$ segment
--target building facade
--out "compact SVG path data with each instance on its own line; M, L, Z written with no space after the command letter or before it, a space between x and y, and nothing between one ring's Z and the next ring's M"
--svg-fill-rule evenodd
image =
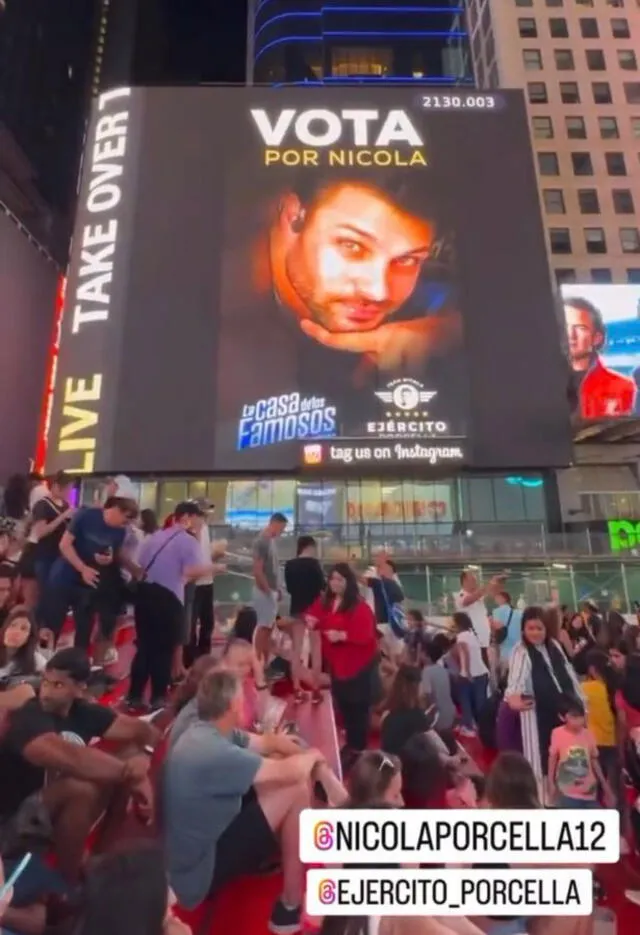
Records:
M14 0L6 0L0 6L0 199L40 243L47 247L61 262L65 262L72 219L88 94L97 6L93 0L32 0L27 4Z
M247 42L247 0L234 0L233 4L220 0L183 0L177 3L172 0L99 0L100 7L93 72L93 95L114 87L125 85L244 83Z
M640 283L640 80L638 44L640 40L640 6L633 0L468 0L467 6L472 55L478 86L488 88L523 88L527 98L550 261L558 282Z
M415 82L448 85L469 83L471 78L462 3L451 0L411 0L395 5L386 0L353 0L348 6L339 0L254 0L250 15L251 45L248 66L249 79L256 83L283 84L370 82Z

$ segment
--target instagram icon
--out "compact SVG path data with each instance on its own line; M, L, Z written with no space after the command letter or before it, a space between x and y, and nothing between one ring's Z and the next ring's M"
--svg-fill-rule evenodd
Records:
M329 850L333 847L334 841L334 827L332 822L328 821L322 821L315 824L313 831L313 839L316 849L324 851Z
M322 879L318 885L318 898L321 904L325 905L332 905L336 900L337 894L337 890L335 882L329 879Z

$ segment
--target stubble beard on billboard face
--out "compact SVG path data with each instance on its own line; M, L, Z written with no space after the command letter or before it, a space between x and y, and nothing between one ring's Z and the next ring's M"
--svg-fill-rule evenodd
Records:
M380 327L393 310L356 294L348 296L330 295L323 296L322 302L318 302L318 291L313 284L313 274L306 270L304 254L298 245L294 245L285 256L285 271L290 284L309 314L309 318L332 333L373 331ZM372 313L366 322L355 324L342 323L350 308L357 305L368 306L377 306L377 312L372 309Z

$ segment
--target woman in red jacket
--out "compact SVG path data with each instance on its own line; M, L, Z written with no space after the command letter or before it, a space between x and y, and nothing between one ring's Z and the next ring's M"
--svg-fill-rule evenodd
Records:
M346 736L346 747L343 753L348 755L366 749L372 707L375 702L378 656L375 618L368 604L361 598L355 574L347 564L339 563L334 566L329 575L327 590L308 611L307 624L320 630L323 647L323 657L326 661L332 678L332 694L337 708L341 716Z

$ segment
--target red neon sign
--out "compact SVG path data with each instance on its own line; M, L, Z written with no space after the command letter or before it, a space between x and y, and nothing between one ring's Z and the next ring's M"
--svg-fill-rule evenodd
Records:
M60 276L57 290L52 337L49 351L44 392L34 460L34 470L44 472L48 443L48 439L55 387L60 341L66 286L66 276Z

